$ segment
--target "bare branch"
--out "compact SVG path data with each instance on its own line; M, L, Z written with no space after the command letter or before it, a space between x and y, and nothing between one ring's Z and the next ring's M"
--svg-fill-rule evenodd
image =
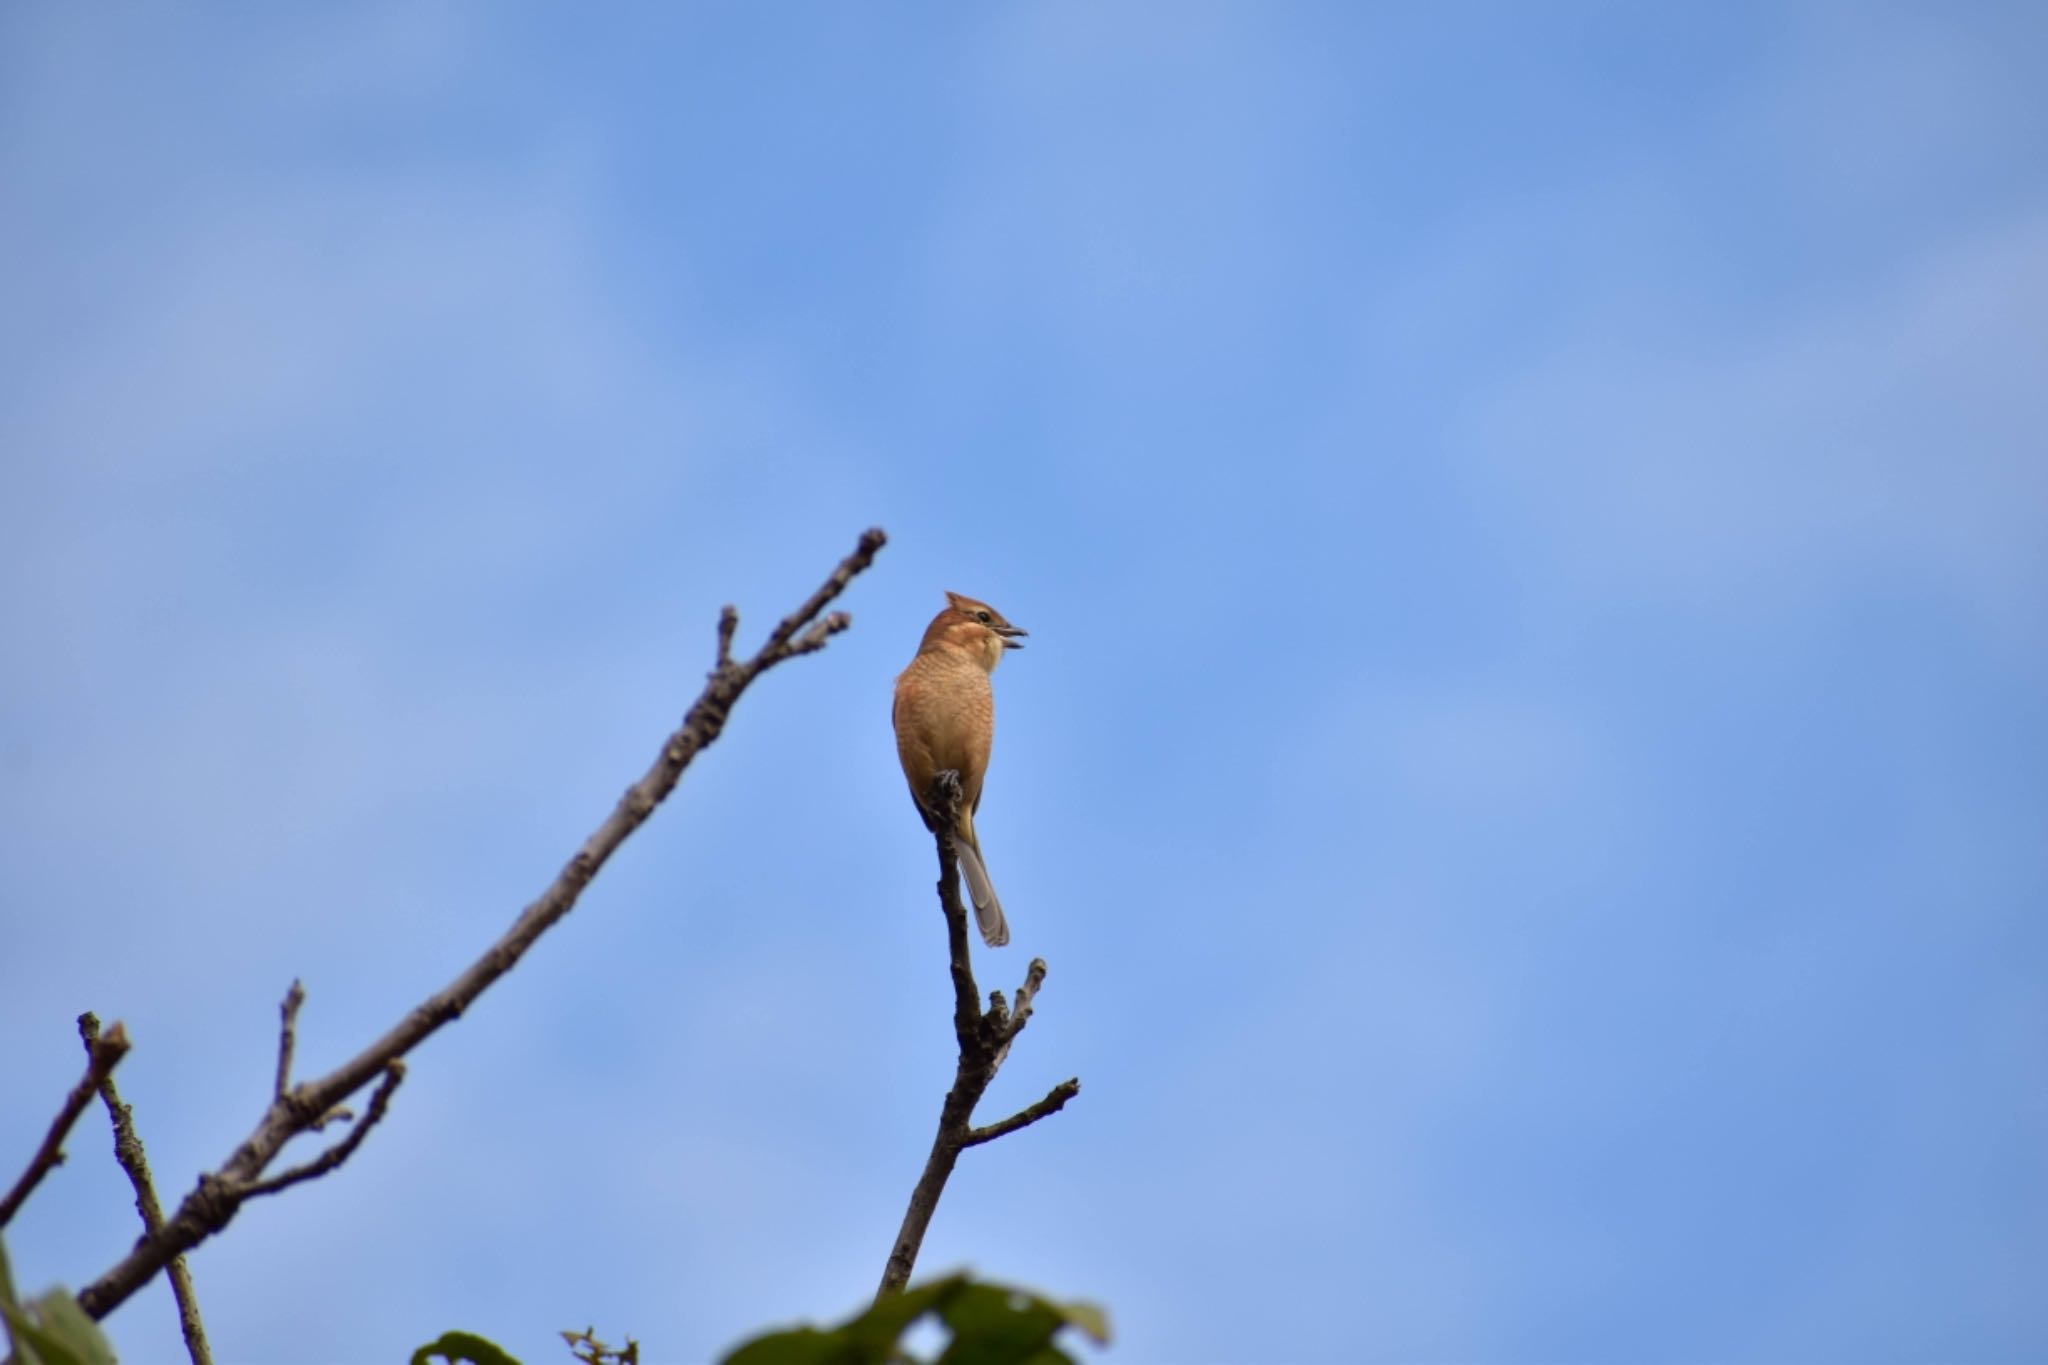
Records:
M906 1287L926 1231L961 1151L1005 1135L1058 1111L1079 1091L1078 1079L1060 1083L1042 1100L1018 1114L982 1129L971 1126L973 1113L1029 1015L1047 969L1042 959L1033 959L1012 1008L998 990L990 993L988 1010L982 1012L971 964L966 911L959 897L957 856L950 833L962 794L957 772L937 773L927 795L940 865L938 894L947 929L958 1057L954 1082L942 1104L938 1126L924 1170L912 1192L899 1233L889 1255L877 1294L879 1299Z
M1025 980L1017 990L1014 1010L1006 1016L1001 1016L999 1011L991 1011L999 1015L994 1021L1001 1041L995 1053L995 1065L999 1067L1008 1054L1012 1042L1023 1029L1031 1016L1036 995L1044 980L1047 968L1043 958L1034 958L1028 968ZM999 1002L1000 992L991 993Z
M301 980L295 978L280 1005L280 1032L274 1098L281 1100L286 1095L290 1082L290 1074L295 1046L295 1031L297 1015L306 997Z
M1055 1086L1044 1098L1023 1110L995 1124L970 1129L961 1142L963 1147L977 1145L990 1141L1027 1126L1062 1109L1068 1101L1078 1094L1080 1087L1078 1078L1072 1078Z
M280 1006L280 1026L279 1053L274 1095L274 1101L289 1102L290 1075L295 1047L297 1018L306 998L306 993L300 980L294 979ZM354 1117L353 1111L345 1105L336 1104L306 1124L304 1131L320 1133L332 1124L351 1121Z
M937 819L937 828L942 832L935 836L940 865L938 889L942 912L946 918L950 977L955 995L954 1024L964 1059L971 1045L978 1045L979 994L972 970L969 944L967 911L959 899L958 859L951 832L953 822L942 813L956 809L964 798L958 772L944 769L935 775L931 788L932 809L942 814Z
M731 665L731 647L739 622L737 609L729 604L721 608L717 632L717 650L714 668L721 670Z
M241 1192L244 1199L274 1194L294 1184L320 1176L338 1167L349 1158L365 1139L369 1131L385 1116L392 1095L405 1078L406 1069L402 1060L394 1059L386 1064L383 1080L374 1093L367 1111L342 1140L310 1162L289 1169L275 1176L249 1183Z
M351 1121L355 1117L353 1112L347 1105L335 1105L324 1114L308 1123L305 1130L309 1132L322 1132L331 1124Z
M102 1078L98 1089L113 1126L115 1158L128 1176L136 1197L136 1207L147 1236L157 1234L163 1226L163 1216L150 1174L144 1147L134 1126L132 1108L121 1101L111 1074ZM184 1256L173 1258L166 1267L178 1311L181 1330L192 1365L211 1365L211 1358L191 1277ZM89 1056L99 1037L99 1020L89 1011L78 1018L79 1030ZM294 994L301 994L295 981Z
M1013 1038L1022 1031L1031 1016L1036 995L1043 983L1047 972L1047 966L1042 958L1034 958L1028 967L1025 980L1017 990L1014 1009L1009 1024L1008 1037Z
M886 535L878 528L872 528L862 534L853 554L843 561L822 586L796 611L780 622L756 659L771 655L771 662L779 661L780 653L787 642L845 589L854 577L871 563L874 556L886 542Z
M847 613L834 612L814 624L795 640L787 646L784 657L792 657L813 652L823 648L831 636L841 632L850 626L851 618Z
M630 787L538 898L524 908L503 935L452 981L408 1011L385 1034L325 1076L284 1088L272 1101L259 1122L217 1171L205 1174L159 1233L143 1239L127 1256L78 1294L78 1302L92 1317L103 1318L155 1275L167 1262L225 1227L246 1198L271 1192L341 1163L380 1116L389 1096L391 1064L466 1011L485 990L514 967L542 934L566 916L603 865L674 789L690 762L721 735L735 703L757 677L800 651L789 643L871 562L887 540L882 530L870 529L800 609L782 620L758 653L743 662L732 661L729 651L738 615L729 607L719 617L720 663L642 777ZM381 1074L387 1077L367 1113L343 1142L307 1166L267 1181L262 1175L289 1140L331 1119L339 1105ZM834 613L819 625L818 644L850 622L843 613Z
M118 1021L102 1036L96 1037L88 1047L88 1066L85 1074L69 1093L31 1162L0 1204L0 1229L5 1227L47 1173L65 1160L62 1144L78 1117L106 1078L131 1048L123 1027Z

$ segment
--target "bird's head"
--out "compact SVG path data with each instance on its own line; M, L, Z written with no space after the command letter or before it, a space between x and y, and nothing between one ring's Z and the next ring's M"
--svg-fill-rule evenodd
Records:
M992 673L1006 650L1022 648L1019 638L1029 633L1011 624L995 609L980 601L947 591L948 606L933 619L925 635L922 648L939 647L966 653Z

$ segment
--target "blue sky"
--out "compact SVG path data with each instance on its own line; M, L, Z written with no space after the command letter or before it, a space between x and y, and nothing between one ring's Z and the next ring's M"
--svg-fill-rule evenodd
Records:
M2029 4L713 6L578 10L423 4L192 12L11 5L0 32L0 1029L9 1057L0 1168L24 1160L81 1063L72 1016L123 1018L138 1044L121 1073L167 1196L222 1159L261 1110L283 988L305 978L304 1065L346 1057L499 933L641 770L700 682L723 601L754 640L875 523L892 535L830 651L769 676L667 806L524 965L418 1054L389 1119L343 1173L250 1209L192 1264L222 1361L387 1361L458 1325L548 1361L564 1326L640 1337L653 1360L698 1360L765 1324L851 1310L877 1279L951 1068L931 847L900 788L886 696L944 588L988 598L1033 634L998 676L998 747L979 824L1016 936L983 985L1052 964L1040 1011L988 1101L994 1118L1075 1073L1085 1090L1061 1116L963 1159L923 1255L1110 1306L1122 1361L1998 1361L2048 1358L2048 197L2047 12ZM25 1283L89 1282L135 1235L127 1190L92 1122L7 1237ZM175 1317L160 1283L109 1321L128 1360L176 1358Z

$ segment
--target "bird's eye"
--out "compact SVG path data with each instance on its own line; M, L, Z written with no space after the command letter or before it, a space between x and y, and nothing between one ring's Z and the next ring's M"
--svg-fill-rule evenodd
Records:
M985 624L991 621L990 613L986 610L980 610L976 612L976 619L980 622Z

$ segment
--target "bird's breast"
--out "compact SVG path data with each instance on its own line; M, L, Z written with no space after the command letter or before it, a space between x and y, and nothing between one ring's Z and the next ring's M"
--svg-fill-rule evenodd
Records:
M895 722L900 749L912 745L929 753L933 772L950 768L978 774L987 764L993 729L993 695L987 674L971 660L956 660L936 652L919 655L896 681Z

